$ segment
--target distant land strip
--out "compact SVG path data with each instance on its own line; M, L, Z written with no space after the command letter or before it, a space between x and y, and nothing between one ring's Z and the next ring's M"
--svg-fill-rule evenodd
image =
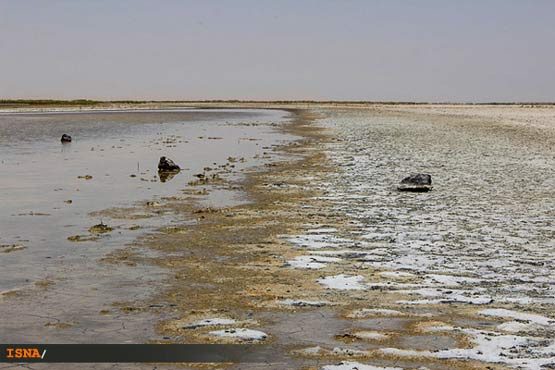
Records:
M235 99L225 100L108 100L104 101L100 100L80 99L69 100L51 99L0 99L0 106L89 106L109 104L171 104L198 103L249 104L343 104L372 105L555 105L555 102L422 102L400 101L365 101L361 100L357 101L335 100L239 100Z

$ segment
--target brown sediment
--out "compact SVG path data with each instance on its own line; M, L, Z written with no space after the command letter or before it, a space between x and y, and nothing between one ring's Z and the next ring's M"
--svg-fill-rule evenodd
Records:
M285 132L301 136L299 140L278 150L292 158L287 161L270 163L265 169L249 173L239 184L218 178L218 186L240 187L248 196L251 202L239 206L219 209L201 207L191 198L168 199L162 206L165 211L187 216L194 221L183 225L161 228L158 233L145 236L128 248L114 252L103 260L115 263L154 263L172 272L161 293L147 302L121 302L114 305L127 313L156 309L163 318L155 327L165 343L218 343L228 341L207 334L214 329L243 328L265 331L269 337L263 342L282 346L282 353L290 356L292 366L314 366L314 358L339 360L352 357L376 361L385 365L400 364L409 368L432 364L435 369L473 369L484 368L483 364L467 360L441 360L430 358L396 356L373 351L379 347L368 347L372 341L358 341L356 349L369 351L363 355L338 355L326 350L314 356L303 356L294 351L309 347L315 342L329 348L354 341L336 336L365 329L346 318L348 310L372 306L395 307L395 301L407 297L400 294L378 290L332 291L315 282L323 276L321 271L289 268L286 261L303 254L278 235L301 233L307 223L320 224L344 230L349 230L349 219L319 197L323 191L309 186L314 178L323 179L335 169L321 147L333 138L312 123L318 116L310 110L295 110L296 120L282 128ZM443 320L450 322L460 311L444 308L432 318L425 315L403 313L397 320L377 315L384 323L384 328L376 328L390 336L379 344L409 350L411 341L430 343L430 349L423 345L422 350L433 350L444 344L446 348L454 343L460 349L471 345L464 335L441 332L432 334L422 329ZM326 267L326 274L349 273L370 277L376 273L372 268L339 265ZM209 318L224 318L237 321L233 324L183 329L186 323ZM280 304L285 299L325 302L322 307L293 307ZM336 329L335 335L324 338L310 337L311 333L318 333L322 325L328 325ZM159 252L160 257L145 257L140 251L144 246ZM288 332L299 332L298 324L307 334L288 337ZM309 313L300 323L295 320L300 311ZM407 345L401 345L400 338L405 338ZM490 369L502 369L496 365L490 365ZM147 206L139 212L149 213Z
M11 245L0 245L0 253L8 253L20 250L26 249L26 247L22 245L19 245L13 244Z
M107 233L113 231L113 228L103 223L100 223L90 227L88 231L92 234L100 234Z
M183 258L158 258L156 263L173 269L175 280L163 296L155 298L176 305L177 309L185 315L194 310L221 309L237 317L243 316L246 311L263 305L266 301L298 291L303 272L282 268L284 260L271 257L272 253L284 257L290 248L275 236L293 231L297 225L307 220L292 207L291 203L298 204L316 195L311 191L295 189L284 191L270 190L262 184L288 174L290 184L304 185L303 177L291 178L290 173L300 171L311 172L319 167L319 171L330 170L325 164L325 156L317 151L309 152L309 143L323 137L322 133L309 125L313 115L307 112L301 112L298 121L286 128L288 132L304 136L303 141L282 149L294 155L302 155L302 159L277 163L271 166L271 172L266 171L251 173L240 185L252 201L246 205L226 209L201 208L186 201L164 205L175 211L187 213L197 220L195 224L162 229L163 234L147 237L143 242L151 248L167 252L184 252ZM158 326L165 334L185 340L188 333L168 333L168 326L162 323ZM278 269L284 273L278 275Z
M75 323L67 322L49 322L44 325L46 327L52 327L58 329L64 329L70 327L71 327L76 324Z

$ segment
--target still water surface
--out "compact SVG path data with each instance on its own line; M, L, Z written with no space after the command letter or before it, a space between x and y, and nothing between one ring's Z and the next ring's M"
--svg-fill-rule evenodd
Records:
M231 156L235 171L262 164L264 156L272 147L292 138L277 131L276 125L287 120L289 113L275 110L199 109L176 110L32 113L0 114L0 245L23 245L27 249L0 254L0 291L15 288L29 282L44 278L56 270L51 260L65 257L66 263L76 254L98 257L136 237L145 230L129 231L125 222L152 228L177 220L162 217L140 220L108 220L117 230L100 242L73 243L67 240L69 236L86 234L89 227L104 220L90 213L114 207L128 207L139 202L177 195L206 167L216 168L229 162ZM157 172L157 163L160 156L168 156L184 169L169 181L161 182ZM239 201L239 195L226 191L213 191L206 200L208 206L231 205ZM63 145L59 139L63 133L71 135L74 141ZM91 176L89 180L80 177Z

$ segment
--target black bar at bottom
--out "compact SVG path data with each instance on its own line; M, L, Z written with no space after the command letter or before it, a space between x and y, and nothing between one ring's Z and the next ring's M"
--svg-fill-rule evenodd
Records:
M247 362L266 362L276 357L276 351L270 346L265 345L203 344L0 344L0 362L12 362L16 363L29 362L64 363L144 363L152 362L157 363L213 363L230 362L234 363Z

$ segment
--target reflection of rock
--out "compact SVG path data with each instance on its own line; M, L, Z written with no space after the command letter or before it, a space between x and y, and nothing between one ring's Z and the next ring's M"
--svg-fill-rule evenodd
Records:
M61 142L64 143L68 143L72 141L72 139L70 135L64 134L63 134L61 138Z
M161 156L158 165L158 172L161 182L165 182L169 181L180 171L180 167L176 164L170 159L164 156Z
M160 180L162 183L170 181L174 176L178 174L179 171L159 171L158 173Z
M432 184L431 175L427 174L417 174L415 175L411 175L403 179L400 184L398 188L399 191L414 192L426 192L432 190Z
M180 171L180 167L176 164L170 159L164 156L161 156L158 165L158 170L161 171L167 171L176 172Z

